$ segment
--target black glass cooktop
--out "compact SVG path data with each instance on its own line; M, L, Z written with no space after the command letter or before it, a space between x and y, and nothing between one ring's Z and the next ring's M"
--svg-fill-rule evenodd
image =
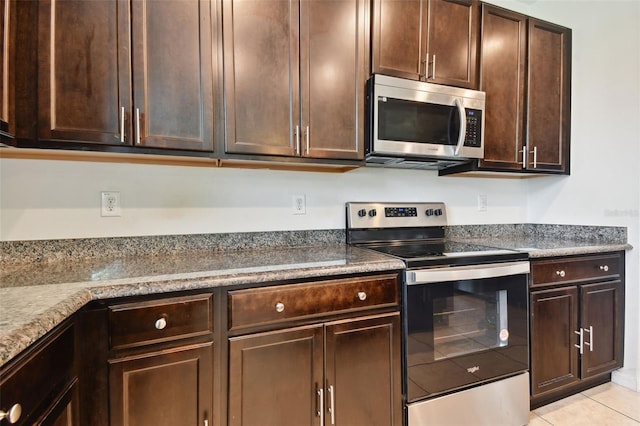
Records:
M527 254L511 250L501 249L475 244L451 241L414 241L412 242L392 242L367 244L362 246L370 249L402 259L410 267L449 264L475 264L479 263L523 259L527 259Z

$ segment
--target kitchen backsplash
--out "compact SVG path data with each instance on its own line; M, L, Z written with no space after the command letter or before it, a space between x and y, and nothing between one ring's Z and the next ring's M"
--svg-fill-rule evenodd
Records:
M26 241L8 241L0 242L0 265L7 265L37 262L69 261L92 258L107 257L146 256L174 254L196 251L232 251L236 250L326 246L344 244L346 238L344 229L329 230L289 231L160 236L44 240ZM494 225L459 225L446 227L447 238L494 238L507 240L532 238L539 239L558 239L566 241L591 241L595 243L623 244L627 242L627 227L532 224L498 224Z

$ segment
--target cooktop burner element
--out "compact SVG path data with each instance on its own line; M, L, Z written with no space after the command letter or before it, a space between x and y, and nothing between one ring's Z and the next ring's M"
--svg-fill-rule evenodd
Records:
M525 259L527 254L470 243L453 241L445 239L446 211L444 203L370 203L353 202L346 205L347 223L347 243L384 253L404 260L408 267L421 267L448 264L473 264L490 261L501 261Z

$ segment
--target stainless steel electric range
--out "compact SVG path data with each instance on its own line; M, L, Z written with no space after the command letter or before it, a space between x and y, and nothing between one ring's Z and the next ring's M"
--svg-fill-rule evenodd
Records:
M407 426L481 424L522 425L528 423L529 403L528 299L527 292L528 257L526 253L452 241L445 239L446 209L444 203L371 203L353 202L346 205L347 240L349 244L394 256L405 262L403 290L403 370L404 376L405 418Z

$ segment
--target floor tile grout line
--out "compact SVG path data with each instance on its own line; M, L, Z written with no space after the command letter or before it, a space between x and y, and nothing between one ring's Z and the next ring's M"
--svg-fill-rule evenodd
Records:
M548 420L546 419L542 416L532 411L536 417L537 417L546 423L552 426L554 426L554 424Z
M608 405L591 397L591 396L585 394L585 393L581 392L580 394L593 401L629 419L639 424L640 424L640 421L624 413L619 411Z

